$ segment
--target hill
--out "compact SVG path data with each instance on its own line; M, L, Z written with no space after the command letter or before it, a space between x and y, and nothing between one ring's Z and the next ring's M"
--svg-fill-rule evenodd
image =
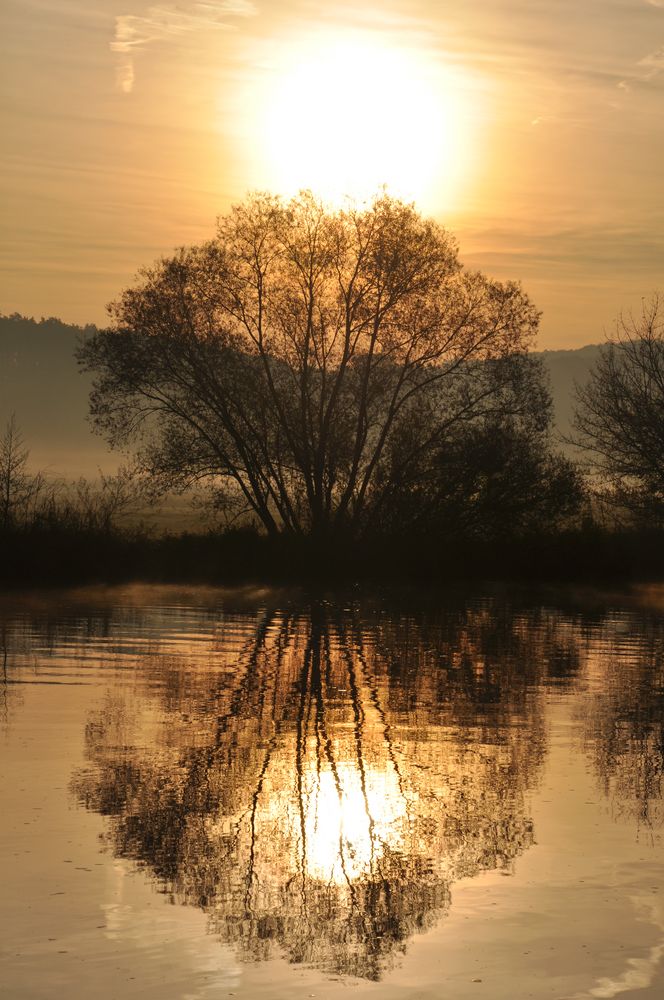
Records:
M80 327L66 324L55 318L36 320L16 315L0 317L0 428L14 412L31 455L31 466L61 477L95 476L99 467L112 472L119 463L121 457L110 451L102 440L93 434L87 419L90 377L79 372L74 355L76 345L96 331L94 326ZM563 436L569 432L573 406L573 382L583 382L600 349L597 345L589 345L576 350L545 351L535 354L544 360L550 374L557 432Z
M42 469L53 475L74 478L82 475L94 476L100 466L109 471L118 466L118 459L92 431L87 419L90 378L79 372L74 355L77 344L96 330L93 326L79 327L65 324L54 317L37 321L14 314L10 316L0 316L0 428L4 426L10 415L14 413L30 453L30 467Z
M587 380L590 370L599 355L600 345L588 345L578 349L537 352L533 352L535 356L543 359L548 370L554 407L556 433L563 438L570 433L574 404L574 383L582 384ZM570 450L562 445L564 450Z

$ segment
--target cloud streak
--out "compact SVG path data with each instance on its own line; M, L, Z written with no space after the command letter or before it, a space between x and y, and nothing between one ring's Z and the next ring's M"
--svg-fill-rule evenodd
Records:
M664 45L658 49L650 53L640 60L638 65L643 68L645 79L651 79L655 76L664 71Z
M116 84L123 93L131 93L135 80L134 60L136 53L156 42L167 41L187 33L226 27L232 17L250 17L257 13L255 5L249 0L203 0L185 5L160 4L151 6L141 14L124 14L116 17L114 38L110 45L111 50L119 56L116 71Z
M636 69L629 80L621 80L618 84L618 88L628 91L631 89L630 82L650 82L664 72L664 44L657 49L649 53L638 61ZM659 0L658 4L652 0L648 0L655 6L660 6L664 7L664 0Z

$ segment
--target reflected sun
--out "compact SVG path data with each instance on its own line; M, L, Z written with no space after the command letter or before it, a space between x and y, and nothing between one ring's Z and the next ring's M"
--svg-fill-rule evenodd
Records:
M328 33L294 40L278 48L256 98L258 145L263 147L261 184L288 195L308 187L325 200L337 202L346 197L364 199L385 185L390 193L430 207L447 202L467 168L469 148L462 82L424 49L400 48L369 32L334 36Z
M323 882L341 884L367 875L379 861L386 844L394 851L401 845L401 826L406 810L406 803L399 789L398 779L393 770L377 770L368 766L362 775L357 767L349 763L340 763L334 775L328 768L319 773L312 767L304 779L304 786L308 791L305 812L306 870L309 877Z

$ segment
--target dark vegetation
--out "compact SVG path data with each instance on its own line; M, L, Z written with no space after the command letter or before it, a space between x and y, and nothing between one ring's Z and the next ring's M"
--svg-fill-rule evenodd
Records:
M664 318L659 300L657 295L643 305L640 317L620 315L614 338L604 345L585 385L578 387L573 440L586 453L588 466L599 484L605 500L634 523L664 527Z
M664 559L664 532L636 524L608 529L589 516L566 529L548 530L529 521L528 492L543 470L528 480L528 465L518 481L524 487L522 507L510 518L507 506L499 519L502 478L511 475L514 449L478 449L490 468L476 506L460 505L448 531L422 527L403 532L385 521L377 531L362 538L315 538L285 534L269 535L251 525L178 534L155 533L131 516L134 509L142 509L146 499L144 482L126 470L91 481L59 482L28 470L29 457L16 424L11 420L0 443L0 585L65 584L132 580L218 582L264 582L416 580L434 582L466 579L595 580L660 577ZM454 508L448 499L448 516Z
M517 283L499 283L460 267L453 237L411 208L383 195L367 208L330 212L308 195L287 203L269 196L255 196L220 220L215 239L160 261L110 307L111 328L76 330L76 351L88 383L92 424L111 446L132 454L132 470L69 483L29 471L27 449L13 417L0 443L0 579L7 583L137 578L203 580L418 577L433 580L465 577L586 578L661 576L664 560L661 514L664 495L664 360L657 300L636 320L621 320L616 341L599 350L587 384L579 387L571 441L583 452L582 466L556 444L549 384L543 359L529 352L540 316ZM204 489L211 526L196 533L155 534L140 521L157 496Z
M479 580L557 581L611 582L661 580L664 567L664 534L658 529L623 529L610 531L593 526L553 534L489 540L459 538L448 541L423 537L387 536L354 544L347 542L333 545L301 539L273 538L245 529L158 536L135 530L78 530L64 524L5 533L1 537L0 586L64 585L98 582L109 583L129 581L210 583L214 584L323 582L328 583L389 581L431 583Z

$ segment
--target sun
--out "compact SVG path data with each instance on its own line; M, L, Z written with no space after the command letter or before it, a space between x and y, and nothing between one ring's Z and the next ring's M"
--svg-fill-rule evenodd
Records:
M451 71L445 68L427 51L388 43L382 36L369 33L319 34L292 39L276 48L256 99L257 121L256 147L261 150L261 184L288 195L306 187L328 201L336 202L346 197L360 199L373 196L380 187L386 187L390 193L430 207L449 201L467 171L469 143L462 87Z

